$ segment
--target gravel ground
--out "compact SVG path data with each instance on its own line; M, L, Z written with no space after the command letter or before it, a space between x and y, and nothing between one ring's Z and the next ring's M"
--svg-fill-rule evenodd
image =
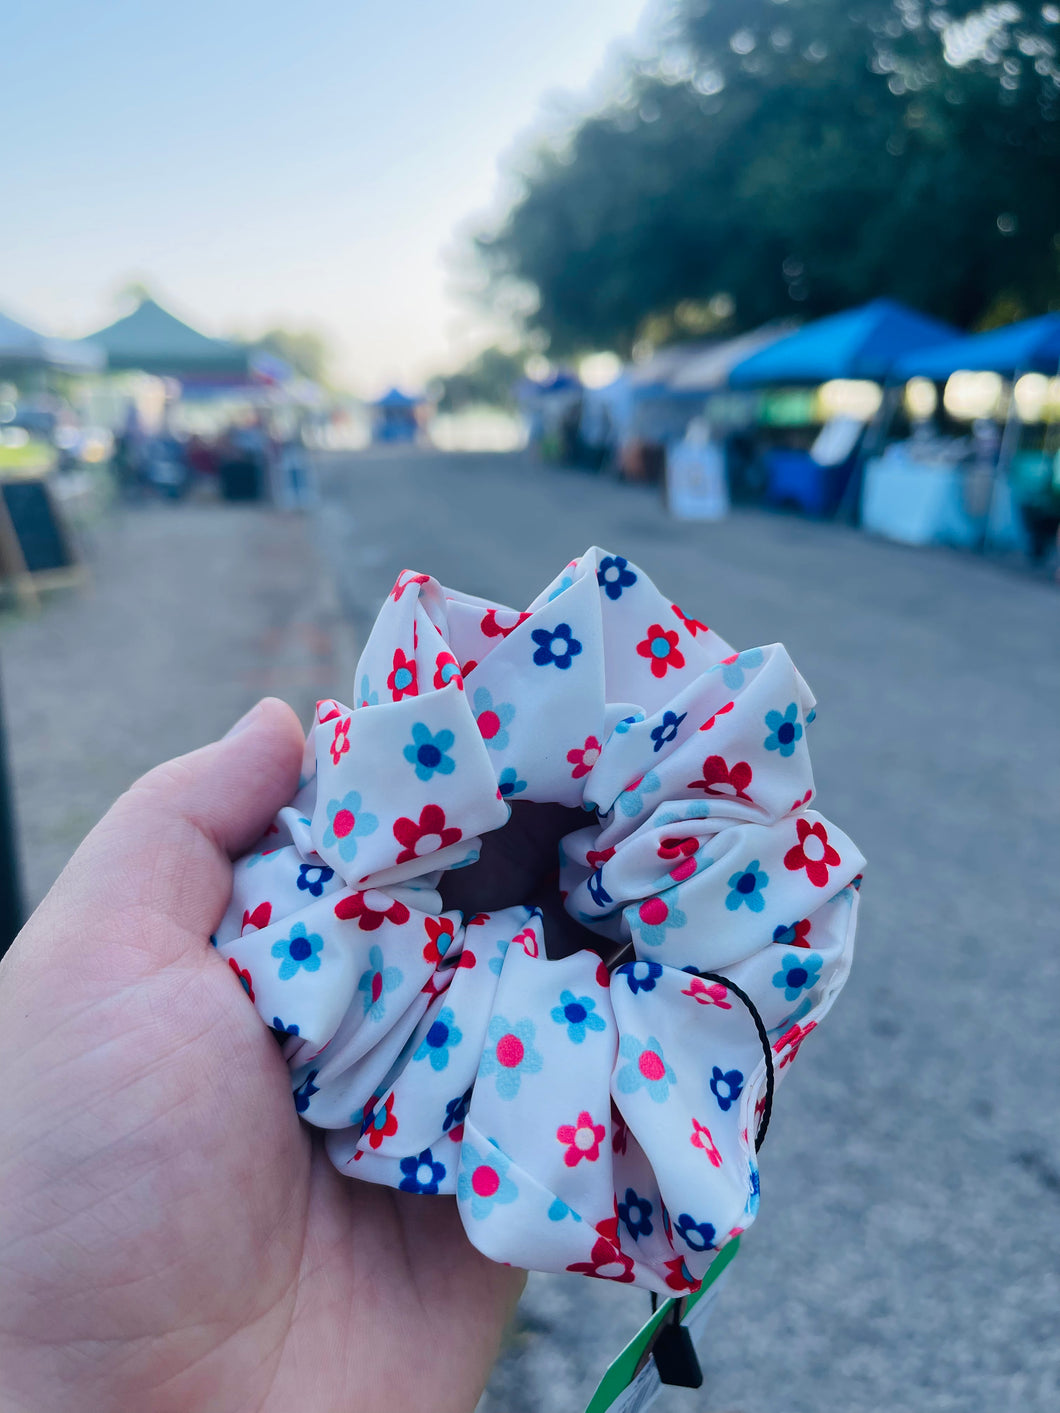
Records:
M49 600L38 617L0 620L0 660L28 896L38 899L80 838L116 794L147 766L220 733L264 691L288 697L306 720L317 696L352 694L354 652L398 570L408 564L467 590L522 606L568 560L595 541L635 560L678 601L741 647L783 639L820 700L813 750L821 803L869 857L857 958L850 986L785 1083L762 1158L763 1205L709 1326L704 1390L666 1392L657 1407L667 1413L871 1413L890 1407L921 1413L1053 1413L1060 1404L1060 1156L1057 1034L1060 597L1046 581L955 553L905 550L839 527L744 512L720 526L674 525L650 492L540 468L521 457L392 453L323 459L320 509L309 518L210 504L118 509L90 535L88 588ZM648 1313L645 1294L569 1277L533 1277L480 1413L566 1413L582 1409L603 1367Z

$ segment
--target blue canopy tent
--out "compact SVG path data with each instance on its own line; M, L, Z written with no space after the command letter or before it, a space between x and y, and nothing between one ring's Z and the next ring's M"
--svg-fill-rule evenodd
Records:
M950 326L884 297L859 307L818 320L756 352L730 369L729 386L737 390L770 386L813 386L837 379L865 380L885 384L891 380L895 363L903 354L951 339L956 331ZM861 454L861 436L850 441L847 453L831 465L821 465L810 452L778 449L766 453L767 482L766 499L774 504L794 504L809 514L833 515L853 481Z
M373 415L372 436L374 441L407 443L415 441L419 431L418 409L423 402L422 398L406 394L393 386L389 391L370 405Z
M1060 313L1052 313L982 333L954 339L909 353L899 360L894 372L904 381L917 375L942 383L956 371L993 371L1012 378L1027 372L1037 372L1052 376L1060 372Z

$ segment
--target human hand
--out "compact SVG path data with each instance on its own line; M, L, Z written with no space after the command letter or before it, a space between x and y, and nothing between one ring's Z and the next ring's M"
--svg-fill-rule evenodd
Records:
M159 767L136 784L89 835L0 966L0 1401L5 1413L259 1413L473 1409L525 1276L484 1259L466 1240L453 1198L414 1196L342 1177L329 1163L319 1138L298 1122L281 1053L224 961L207 943L230 897L230 858L248 849L296 788L303 737L290 709L266 700L221 741Z

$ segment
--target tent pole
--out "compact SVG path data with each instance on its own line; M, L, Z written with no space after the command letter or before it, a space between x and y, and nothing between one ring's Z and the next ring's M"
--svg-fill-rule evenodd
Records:
M1008 405L996 462L993 471L986 515L979 540L978 549L980 553L985 553L989 547L991 526L998 500L1000 484L1007 479L1011 462L1014 456L1022 426L1018 413L1015 396L1015 387L1021 373L1014 371L1009 391Z

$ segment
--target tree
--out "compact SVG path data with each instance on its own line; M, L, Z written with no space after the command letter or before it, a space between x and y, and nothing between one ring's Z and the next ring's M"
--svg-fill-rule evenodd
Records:
M454 412L476 404L507 408L514 407L514 388L522 374L526 353L509 353L497 347L488 347L456 373L444 376L436 380L440 393L438 405L442 412Z
M259 346L283 359L304 377L326 384L331 352L326 340L317 332L309 330L298 331L276 328L266 333L258 342Z
M1024 13L1016 4L976 5L915 0L680 0L660 35L658 57L630 73L624 98L581 122L564 143L533 154L519 197L501 226L478 241L496 283L527 284L537 297L527 328L545 333L555 356L610 345L626 353L647 328L659 334L748 328L769 318L797 313L812 318L885 293L969 328L1005 314L1035 313L1060 302L1060 78L1056 47L1060 6Z

